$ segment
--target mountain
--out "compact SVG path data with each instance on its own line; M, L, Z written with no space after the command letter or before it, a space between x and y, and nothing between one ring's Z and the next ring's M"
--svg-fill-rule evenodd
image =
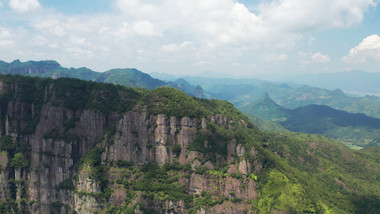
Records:
M58 62L50 60L40 61L33 61L21 62L20 60L16 60L10 63L0 61L0 74L7 74L28 76L37 77L47 77L55 79L65 77L73 78L90 81L101 82L116 84L132 87L136 87L152 89L162 86L168 86L176 88L190 95L194 95L194 90L189 90L185 87L174 82L167 82L153 78L149 75L133 68L119 69L114 69L104 72L96 72L90 69L84 67L80 68L68 68L62 67Z
M100 74L95 80L97 82L101 82L117 84L131 87L135 87L153 89L167 84L166 82L150 77L149 75L140 71L136 69L114 69L110 70Z
M38 74L42 74L61 69L62 68L58 62L50 60L35 62L37 61L30 61L23 63L19 60L14 60L13 62L9 63L3 62L5 61L0 61L0 73L5 74L11 73L14 74L22 75L34 73Z
M260 116L261 118L272 121L277 122L285 121L288 117L287 110L276 103L269 97L268 93L264 93L262 97L255 102L249 105L242 108L240 109L244 112L245 112Z
M8 63L0 61L0 73L7 74L17 74L27 76L49 77L54 78L69 77L92 81L105 82L119 84L126 86L141 87L151 89L164 85L176 88L190 95L194 95L195 86L200 85L203 90L204 97L221 99L231 101L236 107L241 108L259 99L264 92L268 92L275 102L287 108L295 108L305 106L311 104L326 105L336 109L347 111L353 113L364 113L372 117L380 118L380 97L371 96L357 97L349 97L340 90L330 90L311 87L276 83L252 78L242 79L219 78L189 77L170 82L166 82L153 78L149 75L135 69L113 69L103 73L93 71L87 68L65 68L55 61L34 61L22 62L15 60L14 62Z
M82 81L76 79L60 78L56 80L4 75L0 75L0 119L0 213L7 213L200 213L375 213L380 209L379 147L355 151L349 149L338 142L319 136L294 133L270 133L262 132L249 122L248 118L226 101L198 99L191 97L180 91L169 87L162 87L152 90L129 88L117 85Z
M282 107L277 104L265 93L263 97L256 102L246 106L241 109L242 111L259 117L263 119L273 121L278 123L288 130L297 132L318 134L322 134L326 136L340 140L351 146L357 146L361 147L366 146L376 145L376 140L380 134L380 119L369 117L365 114L359 113L354 114L339 110L334 109L330 107L322 105L308 105L304 107L300 107L295 109L287 109Z
M195 213L199 212L216 213L375 213L380 209L379 149L375 148L353 151L339 143L321 136L292 133L265 133L253 126L247 117L226 101L198 99L189 96L178 90L167 87L161 87L153 90L137 89L110 84L81 81L76 79L60 78L56 80L4 75L0 75L0 119L0 213L7 213L169 213Z
M22 75L27 76L50 77L54 78L65 77L69 77L81 79L86 80L92 80L97 77L99 73L91 70L87 68L77 68L79 69L72 68L68 69L63 67L57 62L52 60L38 61L33 61L21 62L20 60L16 60L8 64L7 62L0 61L0 73L3 74Z
M355 97L347 95L340 89L331 90L308 86L306 85L300 85L266 81L255 79L239 79L217 78L189 77L184 77L184 79L193 85L201 85L203 89L209 93L211 97L230 101L238 108L240 109L257 101L262 95L262 94L267 92L276 103L286 108L296 108L305 106L310 104L325 105L337 109L346 111L352 113L363 113L372 117L380 118L380 97L374 96L369 96Z

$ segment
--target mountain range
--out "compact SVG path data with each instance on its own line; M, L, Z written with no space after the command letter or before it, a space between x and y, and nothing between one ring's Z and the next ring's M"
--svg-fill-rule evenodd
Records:
M253 103L240 109L245 113L254 115L263 119L272 121L278 123L288 130L291 131L306 133L320 134L343 141L350 146L357 146L361 147L366 146L380 146L378 144L380 133L380 119L370 117L361 113L350 113L332 108L324 105L313 105L313 104L293 109L288 109L279 105L272 100L266 92L260 99Z
M359 151L352 150L337 141L318 135L289 132L279 133L269 133L259 130L247 117L227 101L194 98L176 89L169 87L161 87L152 90L66 78L58 79L0 75L0 213L259 213L377 213L380 208L380 168L379 147L366 148Z
M21 62L20 60L16 60L10 63L0 61L0 74L7 74L40 77L47 77L55 79L65 77L74 78L89 81L111 83L125 86L152 89L162 86L170 86L181 90L190 95L193 95L194 91L189 91L184 87L182 85L171 82L167 82L153 78L149 75L133 68L117 69L113 69L103 72L97 72L84 67L80 68L67 68L63 67L57 62L52 60L38 61L33 61Z
M196 77L185 77L168 82L153 78L149 75L133 68L121 69L114 69L104 72L96 72L86 68L65 68L55 61L34 61L22 62L16 60L10 63L0 61L0 73L7 74L16 74L28 76L50 77L54 78L69 77L98 82L112 83L126 86L153 89L164 86L174 87L190 95L194 95L195 85L203 86L203 98L228 100L245 113L262 129L268 131L282 131L286 130L321 134L341 140L350 146L359 147L377 145L378 135L377 129L370 126L363 126L359 129L355 129L356 125L330 125L335 122L330 120L326 115L319 115L314 122L310 123L312 115L318 115L309 105L322 105L339 110L343 110L352 113L364 113L370 117L380 118L380 98L374 96L354 97L347 95L339 89L331 90L305 86L282 84L256 79L243 79ZM268 111L262 111L258 112L255 106L259 103L260 108L263 108L265 102L274 102L269 98L269 94L278 104L267 105ZM344 116L337 111L329 110L333 114L339 115L339 121L350 116L347 112ZM325 130L320 130L320 127L330 127ZM260 99L262 92L267 95ZM305 121L313 125L306 126ZM320 107L320 114L325 107ZM360 121L356 119L358 126Z
M356 70L352 70L354 71L349 71L330 73L305 74L293 75L288 75L284 76L280 75L275 76L267 77L273 81L276 81L289 83L306 85L333 90L339 88L339 89L353 93L364 94L380 94L380 73L372 73Z
M308 86L306 85L298 85L272 82L256 79L239 79L217 78L191 77L182 77L192 85L201 85L206 92L212 97L219 99L227 100L234 104L239 109L256 101L265 93L268 93L275 102L284 107L292 109L305 106L310 104L325 105L339 110L343 110L352 113L363 113L371 117L380 118L380 97L367 95L359 97L355 96L349 96L339 89L331 90Z

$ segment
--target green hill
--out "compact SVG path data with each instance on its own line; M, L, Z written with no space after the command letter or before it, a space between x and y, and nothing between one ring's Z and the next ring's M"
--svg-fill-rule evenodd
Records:
M5 75L0 75L0 126L1 130L0 145L0 213L74 213L200 213L344 213L377 213L380 208L380 160L378 147L354 151L339 142L317 135L290 133L268 133L261 131L230 103L226 101L193 98L174 88L162 87L152 90L129 88L118 85L91 82L65 78L55 80Z
M97 82L101 82L117 84L131 87L135 87L153 89L167 84L166 82L150 77L149 75L140 71L136 69L114 69L110 70L100 74L95 80Z
M366 146L377 145L376 140L380 134L380 119L370 117L360 113L354 114L339 110L334 109L327 106L319 105L308 105L304 107L300 107L295 109L287 109L278 105L266 94L256 102L241 108L242 111L248 114L252 114L263 119L272 121L278 123L288 130L298 132L307 133L320 134L343 141L350 146L357 146L361 147Z

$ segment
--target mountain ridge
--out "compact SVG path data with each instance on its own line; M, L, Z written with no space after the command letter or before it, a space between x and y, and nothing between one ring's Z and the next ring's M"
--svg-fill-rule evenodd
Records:
M135 68L121 68L111 69L104 72L97 72L85 67L77 68L67 68L63 67L57 62L53 60L31 61L22 62L19 60L15 60L9 64L3 61L0 61L0 74L8 74L29 76L46 77L55 79L64 77L73 78L90 81L118 84L130 87L138 87L152 89L162 86L170 86L178 89L190 95L193 95L194 91L190 91L185 87L173 81L166 82L152 77L148 74L138 70Z
M306 133L320 134L344 141L350 142L357 146L364 146L371 145L371 142L376 145L375 141L380 133L380 119L370 117L362 113L349 113L345 111L334 109L328 106L311 104L306 106L293 109L287 109L280 106L276 103L266 94L256 102L242 108L240 109L249 115L252 114L266 120L277 122L285 128L291 131ZM357 133L359 129L361 132Z

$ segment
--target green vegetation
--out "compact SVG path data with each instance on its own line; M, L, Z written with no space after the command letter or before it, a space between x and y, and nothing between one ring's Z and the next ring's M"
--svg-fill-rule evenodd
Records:
M275 122L269 120L265 120L252 114L247 114L247 115L254 125L261 129L262 131L269 132L284 132L289 131L286 129L281 125Z
M59 184L58 189L70 190L74 190L74 185L72 179L68 178L70 179L66 179Z
M16 153L13 158L12 158L10 162L10 166L16 168L28 168L30 163L24 156L22 153Z
M3 202L0 202L0 213L18 213L19 209L18 211L17 203L12 199L8 200L7 200Z
M267 169L265 173L258 176L261 182L259 186L261 199L257 202L258 209L266 213L266 208L268 204L272 204L279 209L298 213L315 210L318 213L362 213L358 210L367 210L367 213L375 213L380 204L380 190L378 173L375 172L380 168L379 162L375 162L370 159L362 159L363 155L362 151L354 151L347 148L338 142L332 142L328 139L321 136L292 133L288 133L280 135L276 134L268 135L267 143L262 143L272 154L275 153L280 157L272 157L274 165ZM363 203L362 197L372 199ZM352 203L357 200L362 203ZM368 155L373 155L370 151ZM272 187L277 185L277 189Z
M113 69L102 73L96 78L95 82L101 82L110 83L131 87L135 87L151 89L157 88L157 87L166 85L167 84L163 81L150 77L149 75L137 70L138 69Z
M199 99L191 97L180 91L176 89L168 87L161 87L154 90L146 91L139 104L148 107L148 112L155 115L160 114L172 115L178 117L207 118L213 115L219 114L227 117L228 120L232 119L239 120L243 120L248 123L249 119L235 108L232 104L226 101L214 100Z
M10 137L6 136L2 136L0 139L0 151L7 151L9 153L13 152L15 148L15 145Z
M214 162L215 162L215 154L226 156L227 154L227 144L234 138L233 131L224 128L213 123L208 123L206 130L199 130L195 139L194 142L187 147L189 150L198 151L204 154Z

